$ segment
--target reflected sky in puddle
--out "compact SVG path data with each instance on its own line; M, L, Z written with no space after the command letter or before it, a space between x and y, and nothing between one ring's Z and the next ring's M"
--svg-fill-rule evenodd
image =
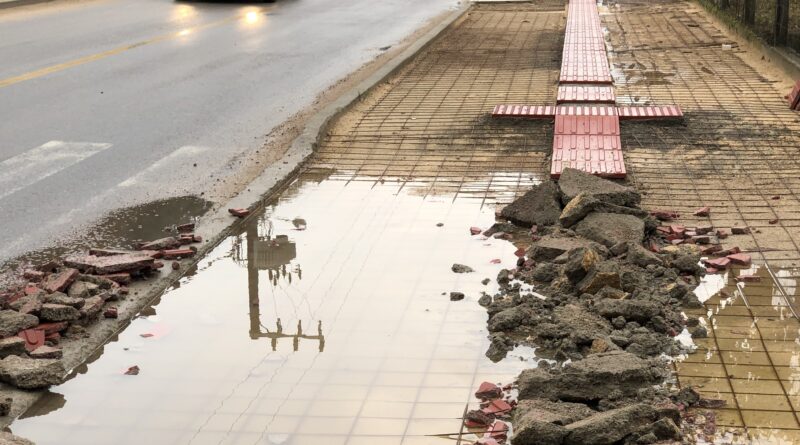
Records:
M420 196L397 183L348 182L309 177L296 181L266 213L216 248L198 266L198 271L163 296L157 307L134 321L83 374L52 390L53 394L12 425L14 432L42 444L100 443L391 444L451 443L460 427L460 416L480 381L509 382L521 369L535 365L533 349L516 349L507 359L494 365L486 357L486 311L476 303L481 291L494 292L496 284L481 285L482 278L494 278L502 267L513 267L515 247L507 241L469 236L469 226L489 227L494 221L494 207L484 205L485 196ZM455 275L449 268L455 262L471 265L476 273ZM465 292L464 301L450 302L450 291ZM133 364L142 369L138 376L122 374Z

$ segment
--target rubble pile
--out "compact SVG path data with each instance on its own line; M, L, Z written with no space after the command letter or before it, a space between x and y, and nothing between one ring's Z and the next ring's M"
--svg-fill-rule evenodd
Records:
M538 367L524 371L518 378L519 402L513 413L512 445L673 443L681 439L681 417L688 403L680 402L664 383L670 378L667 357L689 352L693 346L675 339L681 333L706 336L698 320L682 316L682 308L701 306L693 291L703 274L722 269L722 261L711 271L701 266L701 254L715 253L732 264L749 265L749 257L738 252L726 252L718 245L720 232L710 227L689 228L662 222L680 217L672 211L647 211L639 208L640 196L634 189L574 169L566 169L557 184L548 180L500 211L499 217L511 222L498 222L482 236L502 235L517 242L531 242L529 249L517 250L517 268L501 270L497 278L499 290L495 295L483 294L479 303L487 308L491 344L486 356L497 362L518 345L535 346L537 355L551 360L538 361Z
M0 291L0 381L25 390L41 389L61 383L66 373L62 360L64 354L58 344L65 338L83 338L87 327L101 318L117 318L118 313L114 303L128 294L128 285L135 279L145 279L164 266L162 259L179 259L193 256L197 249L190 245L203 240L193 234L194 224L189 223L175 227L176 235L137 245L135 250L92 248L85 254L72 255L24 271L20 282Z

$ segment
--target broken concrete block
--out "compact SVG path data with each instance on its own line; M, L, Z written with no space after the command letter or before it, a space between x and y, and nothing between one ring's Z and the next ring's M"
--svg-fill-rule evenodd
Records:
M62 358L63 354L61 348L57 348L49 346L43 345L30 352L30 357L36 359L58 359Z
M464 293L460 292L450 292L450 300L453 301L459 301L464 299L465 297Z
M44 304L47 293L39 289L37 292L26 295L10 303L8 307L22 314L30 314L35 315L39 313L42 304Z
M80 316L79 310L74 307L60 304L48 304L50 303L42 305L40 312L40 318L45 321L55 322L64 321L70 321L77 320Z
M68 289L67 293L68 297L84 299L99 293L100 289L99 285L91 282L79 280L73 283Z
M88 321L98 316L102 310L104 304L104 300L99 296L94 296L96 297L91 297L85 300L85 305L80 311L80 317Z
M84 298L76 298L68 296L65 294L60 292L56 292L45 297L45 303L49 304L53 304L69 306L79 309L83 306L85 302ZM52 320L55 321L61 321L59 320Z
M518 225L525 227L530 227L534 225L552 225L558 222L561 211L561 206L559 202L559 190L557 185L551 181L545 181L534 187L524 195L502 209L501 216Z
M21 314L12 310L4 310L0 312L0 337L8 337L14 335L23 330L34 327L39 324L39 320L36 316L28 314Z
M581 193L587 193L602 201L622 206L637 206L641 199L640 194L633 189L579 170L568 168L563 170L558 182L562 199L562 203L566 204Z
M61 361L50 359L37 359L23 358L15 356L10 356L0 360L0 381L4 382L22 389L41 389L61 383L66 371Z
M619 442L625 437L656 421L658 416L654 407L641 403L599 413L566 426L567 435L564 441L564 445L609 445Z
M569 202L561 213L559 220L564 227L571 227L591 213L595 212L604 213L626 214L643 218L648 217L648 212L640 209L616 205L602 201L591 195L585 193L581 193Z
M172 237L166 237L152 241L142 244L138 246L138 250L153 250L155 251L169 249L173 249L178 247L182 244L176 238Z
M38 282L42 281L45 277L46 273L38 270L26 269L23 273L23 277L28 280L32 282Z
M35 445L35 443L31 441L21 437L8 432L0 431L0 444L7 445Z
M14 336L6 338L0 340L0 358L4 358L11 355L21 355L27 352L26 347L26 341L18 336Z
M85 272L90 271L99 274L108 274L125 271L137 271L146 268L151 268L154 262L154 258L144 253L138 252L119 255L98 257L93 255L78 255L69 257L64 260L65 264Z
M644 222L635 216L609 213L592 213L575 225L574 230L580 235L586 238L597 242L609 248L621 242L630 242L641 245L644 237Z
M605 287L621 288L621 281L618 268L615 263L601 263L592 268L588 273L577 285L577 289L583 294L593 294Z
M78 270L74 269L66 269L60 272L50 275L42 282L42 288L49 293L57 292L61 292L67 289L77 278L79 274Z
M568 252L568 258L563 268L564 275L574 284L582 280L594 267L598 263L603 259L592 248L577 248Z
M545 236L531 246L527 254L528 257L538 262L547 261L551 261L570 250L582 247L590 247L592 243L584 239L573 237L561 237Z
M663 265L663 261L659 256L637 244L633 244L629 246L627 253L627 260L636 265L644 268L650 265Z

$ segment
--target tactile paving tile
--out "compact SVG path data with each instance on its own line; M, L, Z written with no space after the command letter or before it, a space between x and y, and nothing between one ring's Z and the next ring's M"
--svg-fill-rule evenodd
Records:
M516 105L498 105L494 107L492 114L493 117L522 117L534 119L551 118L555 117L556 110L556 106L538 106Z
M613 86L596 86L574 85L563 85L558 87L557 103L578 102L614 103L616 99Z
M602 177L617 178L624 178L626 174L621 147L619 120L615 107L558 106L555 122L554 139L551 166L551 177L558 178L564 168L576 168Z
M673 106L643 106L621 107L617 108L619 117L622 119L635 119L639 120L673 118L682 118L683 114L680 107L672 105Z

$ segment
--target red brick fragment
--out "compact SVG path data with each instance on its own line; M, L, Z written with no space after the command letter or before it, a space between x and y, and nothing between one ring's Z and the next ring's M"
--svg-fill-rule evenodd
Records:
M179 270L180 268L180 263L177 261L173 261L171 264L172 269L175 270Z
M493 259L489 262L492 264L500 264L501 262L501 260L499 259Z
M677 212L665 210L656 210L650 212L650 215L662 221L670 221L678 218L681 216Z
M194 235L194 242L197 243L201 243L203 240L202 236L196 235Z
M486 433L488 436L497 440L504 441L507 437L509 426L504 422L497 420L492 426Z
M731 231L734 235L748 234L751 232L750 231L749 227L733 227L732 226Z
M230 214L239 218L243 218L249 215L250 213L251 212L247 209L243 208L231 208L233 209L228 209L228 210Z
M723 258L709 259L704 260L703 262L707 267L711 267L720 270L726 269L732 261L726 257Z
M524 248L519 248L515 251L515 255L520 258L524 258L526 251Z
M475 394L476 397L480 399L494 399L502 397L502 391L500 387L493 383L484 381L480 385L478 389Z
M45 335L45 342L48 342L52 344L57 344L59 343L61 338L61 334L57 332L53 332L55 333Z
M779 221L779 219L777 218L770 220L767 222L771 225L774 225L778 223Z
M160 261L154 261L152 265L152 269L160 269L164 267L164 263Z
M705 255L709 255L718 252L722 251L722 246L717 244L716 245L712 245L704 248L701 250L701 254Z
M47 335L60 332L66 330L69 326L68 322L53 322L49 323L41 323L33 329L41 330Z
M694 232L699 235L710 234L714 229L714 227L710 225L702 225L704 226L699 226L694 229Z
M711 238L709 236L705 235L698 235L690 237L695 244L708 244L711 242Z
M27 329L19 332L17 336L25 340L26 344L25 346L28 351L32 351L41 346L44 345L45 338L45 334L44 330L33 328L35 329Z
M478 227L473 227L475 226L471 227L470 226L470 231L471 235L477 235L482 233L482 229Z
M42 291L42 289L37 286L32 284L27 284L23 290L24 295L32 295L38 293Z
M739 253L735 254L732 254L725 257L730 260L734 264L744 266L750 266L751 262L751 256L743 253Z
M742 274L736 277L736 281L741 282L759 282L761 281L761 277L756 275L748 274Z
M663 235L668 235L672 234L672 230L670 226L659 226L656 228L657 232L658 232Z
M780 200L781 198L781 196L777 195L775 195L770 198L773 200Z
M190 249L173 249L169 250L165 250L163 253L163 258L168 260L184 258L193 256L195 253L195 251Z
M107 279L119 284L129 284L132 280L130 273L122 272L120 273L116 273L112 274L102 275L102 279L103 278Z
M141 336L139 337L145 338L149 338L154 336L154 334L150 333L144 333L139 335Z
M188 245L194 243L194 235L190 234L186 235L181 235L178 239L179 244L182 245Z
M679 225L670 225L671 232L676 235L680 236L684 234L686 230L685 226Z
M729 255L741 253L741 249L738 247L734 247L724 250L720 250L715 253L715 255L720 256L727 256Z
M70 268L51 275L46 278L42 284L42 288L49 293L62 292L66 290L77 278L79 274L79 271L75 269Z
M58 359L62 358L63 354L62 349L49 346L43 345L38 347L34 350L28 354L33 358L40 359Z
M656 253L660 253L661 251L661 249L659 245L655 240L651 240L649 243L649 250L652 252Z
M693 216L699 216L704 217L709 216L711 210L710 207L706 206L696 210L693 214L695 215Z
M706 269L706 273L709 274L715 274L719 272L719 270L715 268L711 267L707 267Z
M138 375L140 371L140 368L137 366L135 365L130 367L123 373L126 375Z
M725 229L718 229L716 232L716 236L721 239L725 239L729 237L731 234L731 232L729 230Z
M104 312L104 316L105 318L114 319L118 318L118 309L115 307L108 307Z
M484 413L499 416L510 413L512 409L511 405L503 399L494 399L485 406L482 410Z

